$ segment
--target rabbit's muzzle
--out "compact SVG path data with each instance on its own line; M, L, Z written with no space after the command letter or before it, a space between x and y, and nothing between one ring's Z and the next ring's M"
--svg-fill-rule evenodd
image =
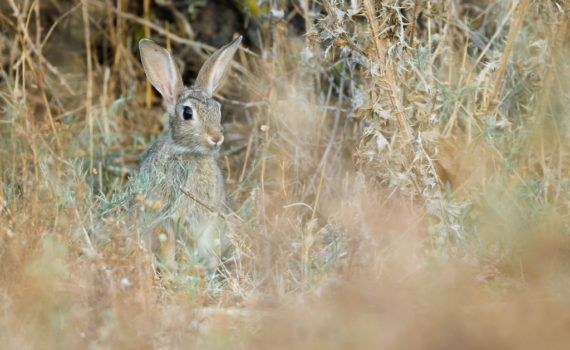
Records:
M207 137L207 141L210 146L216 149L220 147L224 140L224 138L223 134L219 133L208 133Z

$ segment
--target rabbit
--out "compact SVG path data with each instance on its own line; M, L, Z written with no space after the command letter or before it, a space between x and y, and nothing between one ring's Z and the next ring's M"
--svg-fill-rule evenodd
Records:
M145 213L146 234L152 250L173 267L175 258L175 243L178 238L187 243L195 242L197 255L209 269L220 264L229 247L227 224L219 217L219 213L226 214L230 211L231 203L222 172L216 160L216 156L224 140L220 103L213 98L213 94L220 85L242 40L241 35L212 54L201 68L193 86L185 88L178 68L169 51L148 39L140 39L139 44L141 59L147 78L165 100L168 116L168 127L144 155L135 187L147 203L159 203L153 215L149 209ZM184 194L181 187L190 192L196 199Z

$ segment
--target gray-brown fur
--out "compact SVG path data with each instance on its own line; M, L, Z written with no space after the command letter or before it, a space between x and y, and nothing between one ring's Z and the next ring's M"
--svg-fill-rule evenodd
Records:
M203 205L183 194L179 188L183 187L204 203L222 213L227 213L230 203L223 175L216 161L216 156L223 139L220 104L211 96L220 83L241 40L241 36L217 51L207 60L199 74L196 85L190 88L184 87L176 65L167 51L147 39L143 39L139 44L144 68L148 78L162 95L166 103L169 115L169 127L147 152L134 186L135 190L144 195L145 201L162 203L161 208L153 215L146 216L144 222L149 240L152 244L154 250L158 250L161 244L169 244L167 255L173 256L174 240L181 239L189 244L195 241L199 255L209 263L218 262L229 245L227 239L228 228L223 220ZM159 242L158 237L161 233L165 235L167 243ZM192 113L184 113L189 107Z

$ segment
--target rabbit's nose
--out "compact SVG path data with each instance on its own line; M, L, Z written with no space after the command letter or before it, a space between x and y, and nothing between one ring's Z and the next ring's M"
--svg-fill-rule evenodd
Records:
M208 143L212 145L213 146L219 146L223 143L224 139L224 136L221 134L213 137L210 135L208 135L207 139Z

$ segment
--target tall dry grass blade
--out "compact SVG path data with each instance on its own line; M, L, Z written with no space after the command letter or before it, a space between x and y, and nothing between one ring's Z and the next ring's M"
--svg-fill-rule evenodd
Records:
M43 59L41 52L32 41L27 30L30 18L31 12L34 7L31 7L26 24L23 23L23 15L21 14L19 9L12 0L9 1L14 11L14 15L17 19L18 28L17 26L19 42L22 48L22 57L25 62L22 65L22 86L21 90L23 95L23 100L26 101L26 66L26 62L34 77L40 91L40 95L44 104L48 118L49 125L54 137L57 151L61 156L63 151L55 125L54 119L44 88L44 77L41 69L43 61L49 69L49 62ZM34 52L38 58L38 69L36 70L30 55L30 51ZM37 31L37 35L40 35L41 31ZM37 41L41 41L41 38L36 38Z
M319 183L317 189L315 201L312 212L310 222L314 219L320 199L322 186L326 169L326 157L325 159L325 163L324 163L321 171Z
M29 36L23 17L19 9L14 2L14 0L8 0L11 7L14 13L14 15L17 19L18 29L22 35L27 47L32 51L35 55L40 56L39 48L35 45ZM44 58L43 62L46 66L50 72L56 76L59 80L60 84L72 95L74 95L74 92L67 81L56 67L51 63Z
M414 0L414 5L413 9L412 20L410 26L409 25L410 47L414 48L415 42L414 44L415 35L415 31L418 13L420 14L422 1L418 0ZM408 35L408 32L404 34Z
M503 80L505 71L512 49L515 40L517 36L525 17L526 10L529 0L521 0L518 9L516 16L513 20L513 25L510 30L507 38L507 42L500 61L499 67L496 74L492 92L489 98L488 103L485 109L488 113L494 103L498 93L502 85Z
M513 13L517 8L516 4L514 1L513 4L504 18L496 29L493 35L472 65L470 70L465 80L469 81L481 61L485 56L496 40L502 32L503 27L507 24L511 17Z
M197 197L192 193L183 187L180 187L181 192L185 195L193 200L197 203L205 208L209 211L215 214L221 218L225 220L227 219L227 216L222 213L218 210L205 202Z
M152 88L149 80L145 79L146 83L145 98L145 108L149 110L151 106L152 92ZM150 23L150 0L143 0L143 17L146 22L147 23ZM143 25L145 38L150 38L150 28L147 24Z
M404 110L397 96L397 86L394 75L393 67L391 61L386 63L385 55L387 50L386 45L381 42L379 38L379 30L376 22L377 20L375 15L376 11L371 0L364 0L365 10L366 8L366 14L372 34L379 61L385 65L385 69L384 71L386 82L389 88L389 98L394 110L396 111L396 117L402 134L402 138L405 143L412 141L412 130L405 115Z
M86 86L86 92L85 109L88 122L89 134L89 168L93 169L94 146L93 135L93 113L92 109L93 81L92 56L91 49L91 41L89 17L88 6L89 0L82 0L82 12L84 33L85 37L84 38L86 53L86 73L87 77Z
M244 160L242 169L239 177L239 181L240 183L243 182L245 175L246 171L251 148L254 134L251 134L249 137Z
M165 23L165 30L167 34L166 37L166 46L167 50L171 52L172 50L170 36L170 23L171 22L167 21Z

